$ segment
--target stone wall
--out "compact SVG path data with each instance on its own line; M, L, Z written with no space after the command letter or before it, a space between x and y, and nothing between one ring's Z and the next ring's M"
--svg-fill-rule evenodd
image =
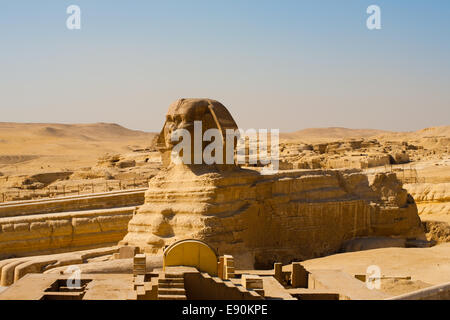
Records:
M72 251L114 245L127 233L127 225L135 210L135 206L121 208L44 214L4 218L0 218L0 259L11 257L16 257Z
M42 254L48 254L95 248L114 245L124 237L127 231L127 225L138 205L144 204L144 190L137 189L104 193L65 197L53 199L44 199L12 202L0 204L0 259L11 257L18 257Z
M10 202L0 204L0 218L37 214L73 211L111 208L127 206L140 205L144 202L144 195L145 189L137 189L135 190L116 191L96 194L92 194L77 196L71 196L58 198L33 200Z

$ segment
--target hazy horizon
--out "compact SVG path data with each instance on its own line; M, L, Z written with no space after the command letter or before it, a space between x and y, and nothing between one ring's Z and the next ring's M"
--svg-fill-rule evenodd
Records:
M292 132L304 129L331 127L396 131L414 131L429 127L450 125L450 1L389 1L367 0L331 1L229 1L225 3L214 1L141 1L117 3L105 1L49 1L31 2L19 0L2 4L0 9L1 69L0 122L76 124L91 123L116 123L127 128L149 132L160 132L169 105L178 98L203 97L219 100L228 108L241 128L278 128L283 132ZM66 25L66 8L73 3L81 7L81 30L67 30ZM381 6L382 30L366 29L367 7L373 4Z
M77 123L63 122L16 122L0 121L0 125L9 123L13 124L36 125L69 125L67 126L76 125L98 125L102 124L113 125L118 125L127 129L137 131L141 131L147 133L156 133L158 134L161 130L163 123L163 121L161 125L161 129L153 131L144 130L128 127L119 123L115 122L81 122ZM326 127L307 127L299 128L295 130L291 131L286 131L280 130L280 133L294 133L300 131L312 129L314 130L321 129L334 129L355 130L378 131L383 131L395 133L406 133L419 131L424 129L433 128L446 127L450 127L450 125L442 125L438 126L430 127L425 127L414 130L387 130L375 128L348 127L338 127L334 126Z

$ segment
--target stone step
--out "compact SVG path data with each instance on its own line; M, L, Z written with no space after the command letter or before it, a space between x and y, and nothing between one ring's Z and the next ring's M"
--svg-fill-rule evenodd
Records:
M158 295L185 295L186 293L184 288L158 288Z
M184 279L182 278L159 278L158 281L158 283L172 284L179 283L184 283Z
M170 284L166 283L158 283L158 287L161 289L170 288L184 288L184 283L174 283Z
M218 277L211 277L212 280L216 283L223 283L224 281Z
M164 276L165 279L169 278L171 279L175 278L180 279L184 279L183 274L181 273L165 273Z
M187 300L186 296L184 295L158 295L158 300Z

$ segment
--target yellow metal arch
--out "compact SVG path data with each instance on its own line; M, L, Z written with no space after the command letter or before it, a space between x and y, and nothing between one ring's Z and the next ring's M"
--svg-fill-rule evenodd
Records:
M163 267L176 266L189 266L197 268L200 272L206 272L213 276L217 276L217 268L218 260L216 253L209 245L202 241L193 239L187 239L178 241L172 244L164 250L163 263Z

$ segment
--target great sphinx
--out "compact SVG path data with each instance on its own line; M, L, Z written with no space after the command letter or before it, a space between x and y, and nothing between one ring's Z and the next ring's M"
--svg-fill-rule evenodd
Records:
M337 252L345 241L359 237L382 236L415 239L424 237L415 203L393 174L379 174L370 185L368 176L356 170L292 170L263 175L258 169L246 168L234 163L221 165L200 163L194 164L193 153L190 164L172 162L171 153L175 145L172 136L176 130L182 128L193 134L194 121L202 121L202 134L211 127L221 132L224 151L228 146L225 137L225 129L238 129L237 125L230 113L220 102L209 99L181 99L171 105L157 142L165 168L150 180L144 203L135 213L129 223L127 235L119 244L138 246L143 253L158 254L168 245L178 240L191 238L205 241L221 254L234 254L237 267L271 267L275 261L286 263L321 256Z

